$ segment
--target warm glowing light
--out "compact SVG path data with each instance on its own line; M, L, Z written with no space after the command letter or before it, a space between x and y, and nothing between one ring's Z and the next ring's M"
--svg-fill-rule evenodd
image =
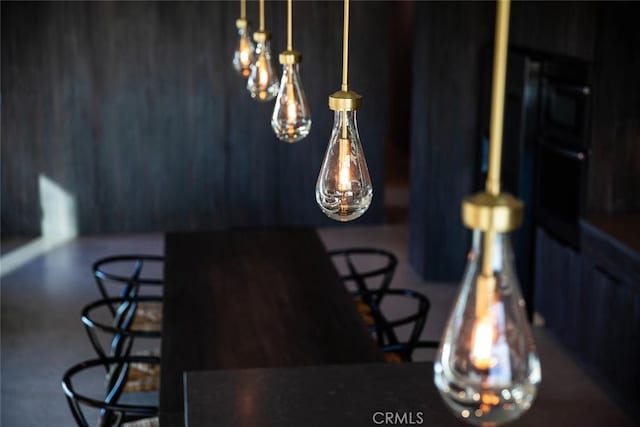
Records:
M293 100L287 102L287 119L288 123L294 123L297 121L298 111L296 102Z
M484 370L491 368L495 363L492 357L492 352L494 336L494 329L491 320L487 318L479 320L474 329L472 337L471 360L475 367L479 369Z
M370 205L373 194L371 182L359 137L355 120L355 111L334 111L335 122L327 150L316 185L316 201L324 213L331 218L343 222L350 221L358 218L366 212Z
M261 91L265 89L269 82L269 75L267 67L266 60L262 54L256 65L258 69L258 80Z
M341 137L339 144L339 166L338 189L341 191L351 191L351 172L350 168L351 164L351 158L350 141L347 139L342 139Z
M245 35L243 35L240 40L239 52L240 54L240 62L243 67L249 67L251 60L251 47Z

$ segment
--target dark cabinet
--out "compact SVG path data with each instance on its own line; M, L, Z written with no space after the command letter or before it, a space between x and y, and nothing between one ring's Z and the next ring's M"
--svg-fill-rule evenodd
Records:
M580 309L583 296L581 284L583 275L582 262L580 254L572 248L559 243L543 230L538 228L536 232L536 248L535 305L536 309L545 319L546 323L554 332L568 347L575 349L579 347L578 333L582 314Z
M615 390L621 401L631 403L640 401L640 333L640 290L635 283L626 276L618 277L617 272L602 266L599 260L562 244L539 227L536 231L536 263L535 296L536 310L544 317L546 327L601 380L606 381L609 389Z

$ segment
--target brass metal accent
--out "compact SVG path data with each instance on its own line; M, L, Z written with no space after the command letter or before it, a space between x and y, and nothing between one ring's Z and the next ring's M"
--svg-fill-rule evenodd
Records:
M492 96L490 128L489 164L486 185L487 192L496 195L500 193L500 182L504 116L504 99L506 79L508 38L509 34L509 24L510 0L497 0L496 25L495 31L494 64L492 86Z
M506 192L498 195L494 195L486 192L482 192L466 198L462 201L462 216L464 225L469 228L489 232L484 238L488 239L493 237L493 233L503 233L511 231L519 227L522 222L524 206L522 202ZM490 251L484 254L485 257L491 258Z
M264 19L264 0L259 0L259 31L263 33L265 29L264 26L265 17Z
M236 21L236 28L241 29L246 29L248 26L248 20L245 18L238 18Z
M482 318L491 311L491 306L493 305L496 286L496 279L492 272L491 275L482 274L478 277L476 313L477 318Z
M246 20L246 0L240 0L240 18ZM239 26L238 28L240 28Z
M348 45L349 23L349 0L344 0L344 12L343 35L343 66L341 90L334 93L329 96L328 104L330 109L334 111L353 111L360 108L362 96L348 89Z
M270 32L261 30L261 31L254 32L253 37L254 41L259 43L263 43L271 39L271 34Z
M279 60L280 64L285 65L298 64L302 61L302 56L300 52L292 50L288 50L280 53L279 56Z
M342 91L342 90L334 93L329 96L328 104L330 109L333 111L353 111L359 109L361 105L362 100L362 96L352 91Z
M293 51L292 38L292 0L288 0L287 11L288 9L287 20L287 51Z
M341 91L348 92L348 66L349 26L349 0L344 0L343 32L343 69Z

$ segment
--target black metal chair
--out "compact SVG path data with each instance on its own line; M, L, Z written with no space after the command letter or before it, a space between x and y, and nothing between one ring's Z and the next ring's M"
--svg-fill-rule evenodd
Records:
M93 347L100 359L128 357L131 353L134 341L138 339L160 339L162 335L159 319L154 324L144 320L140 322L141 316L137 315L141 305L145 308L153 304L161 306L163 297L157 296L138 296L134 298L128 297L102 299L91 303L83 308L81 319ZM115 306L117 308L111 325L96 320L97 312L103 308L109 309ZM108 353L101 342L98 332L110 336L110 349Z
M159 255L119 255L102 258L93 263L92 270L99 291L103 299L109 299L113 297L107 290L108 283L121 286L119 296L122 298L134 298L140 294L141 287L152 287L160 291L164 281L163 277L143 276L145 265L154 264L164 264L164 257ZM118 306L111 305L109 309L115 317Z
M385 360L390 363L410 362L413 358L413 352L419 348L427 348L436 349L440 343L436 341L421 341L420 337L425 326L430 307L430 301L426 296L416 291L405 289L386 289L388 290L370 291L358 294L371 308L371 315L374 321L368 328L376 338L377 344L385 356ZM416 308L411 314L389 320L389 313L385 313L381 306L384 296L388 297L392 296L411 299L416 302ZM399 339L397 329L405 326L410 326L409 337L405 340Z
M63 374L62 387L73 416L78 426L83 427L89 427L89 423L81 406L91 407L100 411L98 423L99 427L124 426L132 427L145 425L149 426L157 425L158 405L154 405L130 403L119 403L132 366L137 365L151 365L159 367L160 358L151 356L131 356L124 358L107 358L87 360L71 367ZM73 382L74 377L84 371L101 366L107 369L116 380L106 388L105 397L100 399L91 397L77 391Z
M342 273L340 277L346 284L352 282L354 283L357 289L355 293L360 293L375 290L380 291L384 291L389 288L398 263L397 257L392 253L383 249L369 248L349 248L329 251L329 255L335 261L343 257L349 273ZM380 258L384 263L380 266L365 270L357 267L356 258ZM370 284L374 278L381 278L380 283L375 287Z

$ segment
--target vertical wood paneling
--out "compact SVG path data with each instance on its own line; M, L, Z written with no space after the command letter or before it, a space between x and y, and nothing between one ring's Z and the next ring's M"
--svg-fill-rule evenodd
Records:
M416 4L416 43L414 53L414 85L412 127L411 167L410 258L413 267L427 280L459 280L463 271L470 233L463 227L460 217L460 204L463 197L470 194L473 189L474 162L479 135L477 128L477 107L480 90L480 50L492 35L493 5L489 3L464 3L427 2Z
M510 33L510 45L522 46L548 53L552 53L576 57L588 61L593 59L595 34L595 27L597 3L584 1L556 1L550 2L528 1L517 1L512 3Z
M41 220L37 182L39 173L49 177L76 198L80 232L173 230L248 225L301 224L311 225L331 223L315 205L314 187L333 120L326 99L340 84L342 7L338 2L297 2L295 12L295 45L303 53L302 78L311 106L314 123L310 137L292 146L277 141L269 125L273 103L260 104L249 99L244 80L236 76L230 64L236 41L237 2L60 2L52 3L2 3L2 234L38 234ZM383 140L386 129L388 3L355 3L352 9L351 72L352 86L366 97L358 120L376 192L371 210L358 222L373 223L382 221ZM267 2L267 26L273 33L273 57L285 47L285 2ZM375 66L372 67L371 38L379 38ZM249 18L257 23L257 3L248 3Z
M640 73L640 32L637 25L640 20L640 4L632 2L603 2L598 4L597 37L595 49L591 146L592 154L590 161L588 209L592 213L619 213L640 211L640 81L638 77Z

